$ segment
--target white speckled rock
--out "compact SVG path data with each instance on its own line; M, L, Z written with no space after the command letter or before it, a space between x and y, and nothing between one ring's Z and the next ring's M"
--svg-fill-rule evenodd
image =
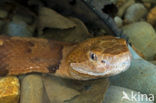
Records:
M150 101L153 101L153 97L152 96L148 96L151 98L146 97L149 95L143 97L142 99L141 95L143 95L139 92L131 90L126 88L115 86L110 86L108 89L104 98L104 102L102 103L154 103ZM132 97L134 93L135 96L136 94L135 98ZM127 98L125 97L126 95L127 97Z
M25 77L24 78L22 81L21 93L20 102L21 103L42 103L43 92L43 88L42 79L39 75L31 74L32 75L28 75Z
M127 9L124 19L129 22L133 22L137 21L143 17L144 17L147 12L147 10L144 6L144 5L140 3L136 3L132 5Z
M133 58L132 63L130 67L127 71L115 76L111 77L110 79L112 84L115 85L119 86L124 87L138 91L142 93L151 94L151 93L155 95L156 95L156 66L142 59L134 59Z

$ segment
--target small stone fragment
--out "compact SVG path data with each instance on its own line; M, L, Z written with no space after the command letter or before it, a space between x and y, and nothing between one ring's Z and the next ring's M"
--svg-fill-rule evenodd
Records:
M21 92L20 103L42 103L43 89L42 78L38 75L33 74L25 76L23 80L22 79Z
M18 78L13 76L7 76L9 77L4 77L0 78L0 103L18 103L19 99L20 91L20 84Z
M155 7L151 9L147 16L147 22L148 22L153 25L156 24L156 7Z
M134 22L139 20L146 15L147 11L147 10L144 6L144 5L140 3L136 3L132 5L127 9L124 19L128 22Z

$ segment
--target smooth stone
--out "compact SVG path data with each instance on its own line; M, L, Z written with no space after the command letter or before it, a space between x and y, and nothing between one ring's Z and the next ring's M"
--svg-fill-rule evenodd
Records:
M89 33L87 27L85 25L80 19L71 17L68 19L71 20L75 25L75 27L70 29L66 29L62 30L58 29L49 29L44 32L43 35L40 36L42 37L50 39L49 38L56 40L70 42L78 42L82 41L86 39L90 36L92 35L90 34Z
M42 103L43 89L43 85L41 76L35 74L31 74L26 76L25 76L23 80L22 79L21 92L20 103Z
M134 22L139 20L146 15L147 11L147 10L144 6L143 4L139 3L135 3L129 7L126 12L124 19L128 22Z
M125 34L129 39L129 40L140 53L144 55L145 59L152 60L154 57L156 53L156 41L155 43L156 39L156 34L154 29L151 24L147 23L148 22L140 21L142 22L138 22L127 25L122 28L123 30L123 34Z
M150 95L144 96L142 98L142 95L144 95L139 92L129 89L117 86L110 86L106 92L106 95L105 95L103 103L153 103L153 99L154 100L152 96L150 97L152 98L147 98L149 97L146 97ZM134 95L132 94L136 95L134 99L132 96ZM127 95L127 98L124 98L125 95Z
M114 20L118 27L121 27L122 25L123 21L119 16L115 16L117 17L114 17Z
M5 77L1 77L0 80L0 103L18 103L19 102L20 88L20 84L18 78L14 76L9 76Z
M65 100L68 100L73 98L74 97L79 95L80 93L76 90L67 86L64 81L59 78L51 76L44 76L43 79L43 81L46 93L49 99L50 103L64 103Z
M32 36L33 32L31 29L31 27L30 27L23 21L19 21L21 20L17 21L13 21L7 24L5 28L4 33L5 33L11 36L18 36L27 37Z
M44 32L42 31L44 28L48 28L61 29L61 30L64 29L74 28L75 26L75 25L72 21L58 13L50 8L42 7L39 9L39 13L38 26L38 30L39 34L41 34Z
M49 98L50 103L100 103L102 102L107 89L108 89L109 85L109 81L108 78L99 79L95 80L83 81L67 79L62 79L64 78L57 77L50 75L45 75L44 77L43 75L43 80L45 89Z
M138 91L142 93L150 94L154 94L156 97L156 87L155 89L156 85L156 66L142 59L133 59L130 67L127 71L115 76L111 77L110 78L111 83L114 85L115 85L119 86L124 87L135 90L136 91Z

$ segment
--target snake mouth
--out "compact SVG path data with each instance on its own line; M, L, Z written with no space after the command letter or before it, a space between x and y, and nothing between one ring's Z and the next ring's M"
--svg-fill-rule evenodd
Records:
M128 58L124 58L121 60L113 64L109 64L110 66L110 68L107 68L103 71L105 72L97 72L91 71L91 69L90 68L86 69L80 66L78 67L72 66L72 63L71 65L72 69L80 73L93 76L104 76L102 77L107 76L112 76L120 73L126 71L130 66L130 64L131 60L129 56Z

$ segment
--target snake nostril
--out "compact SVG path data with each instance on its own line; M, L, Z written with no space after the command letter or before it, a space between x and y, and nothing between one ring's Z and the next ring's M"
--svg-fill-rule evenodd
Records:
M101 63L106 63L106 61L105 60L101 60Z

